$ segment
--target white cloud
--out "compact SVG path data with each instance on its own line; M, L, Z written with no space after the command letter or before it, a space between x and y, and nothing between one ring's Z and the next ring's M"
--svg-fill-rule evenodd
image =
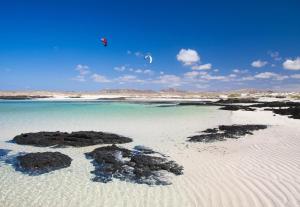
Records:
M289 77L296 79L300 79L300 74L294 74Z
M228 77L224 76L215 76L208 74L204 75L202 75L201 78L207 80L220 80L224 81L228 80Z
M255 60L257 61L253 61L251 64L252 67L260 68L263 67L269 63L267 61Z
M138 73L143 73L143 70L141 69L137 69L133 72Z
M154 73L155 72L149 69L144 69L146 70L141 69L137 69L132 71L135 71L133 72L140 74L153 75Z
M191 79L193 79L200 75L198 71L192 71L184 73L184 77Z
M283 58L281 58L278 51L268 51L268 53L272 59L274 59L275 61L279 61Z
M247 73L250 71L247 70L235 69L233 70L232 71L232 72L236 73L245 74L243 73Z
M239 69L238 69L231 70L235 73L239 73L241 71Z
M94 82L103 83L105 83L112 82L104 76L102 75L96 74L94 74L90 77L92 78Z
M147 69L142 72L145 74L150 75L154 74L154 71Z
M166 74L167 75L162 75L158 77L158 79L154 81L154 83L165 84L166 84L170 87L174 87L179 86L182 84L182 81L180 77L179 76Z
M143 53L142 53L138 51L134 53L136 57L144 57Z
M283 64L284 69L291 70L300 70L300 57L297 57L297 58L293 60L294 59L287 59Z
M114 70L121 72L122 72L126 70L126 66L117 66L113 68L115 69Z
M181 62L185 65L191 65L196 63L200 61L200 57L197 52L196 50L188 49L181 49L177 55L177 60Z
M208 63L207 64L199 65L192 66L192 69L195 70L210 70L212 68L212 64Z
M75 70L79 72L79 74L75 77L71 79L82 82L86 81L86 75L90 73L89 66L85 65L80 64L76 65Z
M89 66L85 65L78 64L75 69L75 70L79 72L80 75L85 75L90 73Z
M272 72L262 72L264 73L260 73L254 76L255 78L262 79L270 79L279 80L283 80L288 78L288 76L284 75L277 74Z
M125 76L121 76L116 79L116 81L117 81L122 84L125 83L131 82L132 83L141 83L145 81L143 80L141 80L136 77L138 76L130 75L123 75Z
M242 81L250 81L255 80L255 77L251 76L245 76L247 77L242 77Z

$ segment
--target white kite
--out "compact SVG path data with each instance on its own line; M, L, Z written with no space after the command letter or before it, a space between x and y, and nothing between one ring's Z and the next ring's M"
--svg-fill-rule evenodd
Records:
M146 60L151 64L153 60L152 56L151 55L147 55L143 58Z

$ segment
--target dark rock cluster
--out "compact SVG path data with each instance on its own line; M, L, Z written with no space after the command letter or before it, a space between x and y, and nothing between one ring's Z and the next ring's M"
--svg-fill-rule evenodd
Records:
M253 107L264 108L266 108L263 110L269 110L276 114L282 115L286 115L290 118L296 119L300 119L300 102L263 102L265 103L260 103L252 105Z
M202 134L189 137L188 136L188 141L193 142L205 142L222 141L228 138L236 139L246 135L247 134L253 135L252 131L261 130L261 129L265 129L268 127L265 125L221 125L217 128L213 128L202 131Z
M272 102L259 102L250 106L255 107L260 107L258 108L265 107L273 108L276 107L296 107L300 106L300 102L289 102L291 101L285 102L274 101Z
M250 111L255 111L255 109L248 107L250 106L235 105L228 105L224 106L218 109L222 110L226 110L235 111L239 110Z
M226 104L241 103L257 103L257 99L251 98L231 98L227 99L221 99L218 101L214 103L217 103Z
M95 170L91 172L95 175L94 181L104 182L105 183L110 181L114 178L131 182L152 185L163 185L170 184L170 182L166 177L167 173L171 173L177 175L183 174L183 167L179 165L173 161L169 161L165 158L157 156L149 155L155 153L154 151L148 148L140 147L136 148L132 150L121 148L115 145L110 146L102 147L96 149L89 153L86 153L87 158L93 159L92 163L95 167Z
M256 99L252 98L231 98L227 99L220 99L219 101L213 102L209 101L189 102L184 102L174 103L166 105L161 105L157 107L167 107L190 106L220 106L219 110L238 111L236 110L250 111L254 111L258 108L266 108L263 110L269 110L274 112L272 113L283 115L288 115L289 118L300 119L300 103L298 102L281 102L277 101L271 102L258 102ZM249 103L252 105L238 105L242 103Z
M37 175L50 172L56 170L63 168L69 167L71 164L72 160L70 157L59 152L39 152L35 153L30 153L23 155L17 156L17 159L18 163L16 167L16 169L31 175Z
M64 146L68 146L81 147L100 144L115 144L128 143L132 141L132 139L115 134L101 132L89 131L80 131L76 132L69 133L63 132L47 132L27 133L16 136L13 140L15 143L23 145L30 145L42 147L55 146L59 147Z
M273 113L281 115L286 115L290 118L296 119L300 119L300 106L296 106L294 107L289 107L284 109L280 108L282 109L272 109Z

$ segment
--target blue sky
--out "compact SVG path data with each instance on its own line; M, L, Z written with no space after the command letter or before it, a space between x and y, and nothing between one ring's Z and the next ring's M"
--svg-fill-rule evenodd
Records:
M43 1L11 1L1 2L0 13L0 90L52 90L91 91L109 88L161 89L169 87L188 90L225 90L245 88L300 90L300 1L293 0L229 1L155 1L140 1L136 0L122 1L61 0ZM143 59L145 54L150 54L154 57L152 65ZM108 47L103 47L100 40L102 36L108 38Z

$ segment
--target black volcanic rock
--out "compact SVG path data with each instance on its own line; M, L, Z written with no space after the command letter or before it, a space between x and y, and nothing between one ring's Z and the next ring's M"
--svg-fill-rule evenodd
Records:
M70 157L59 152L40 152L36 153L30 153L16 157L19 163L19 166L20 170L32 175L36 175L45 173L63 168L69 167L71 164L72 160Z
M265 125L220 125L219 128L219 130L224 131L226 139L227 138L238 138L243 136L247 134L253 135L252 131L263 130L261 129L265 129L268 127Z
M214 103L216 102L208 101L195 101L193 102L182 102L178 103L178 106L200 106L211 105L215 105Z
M240 103L257 103L257 99L251 98L231 98L227 99L221 99L218 101L214 103L217 103L225 104Z
M279 109L271 109L275 114L286 115L288 115L289 118L298 119L300 119L300 106L296 106L294 107L290 107L282 109L283 108Z
M268 127L265 125L221 125L217 128L207 129L201 132L205 133L203 134L197 135L189 137L188 138L190 142L205 142L222 141L226 139L227 138L235 139L239 138L248 134L252 135L253 133L251 132L258 130L265 129Z
M263 110L267 110L271 111L276 114L283 115L288 115L289 118L298 119L300 119L300 102L265 102L263 103L255 104L250 107L266 108Z
M27 133L16 136L13 140L15 143L23 145L30 145L42 147L55 146L68 146L81 147L100 144L118 144L127 143L132 141L132 139L115 134L101 132L89 131L80 131L76 132L69 133L63 132L47 132Z
M235 105L228 105L224 106L218 109L222 110L226 110L235 111L239 110L250 111L254 111L256 110L247 106Z
M94 181L104 182L105 183L110 181L114 178L127 181L136 183L140 183L152 185L165 184L170 184L170 182L164 178L164 173L171 173L177 175L182 175L183 167L178 165L173 161L169 161L165 158L147 155L140 151L137 153L128 149L118 147L115 145L97 148L91 152L86 154L87 158L93 159L92 163L95 167L95 170L91 172L95 175Z
M266 102L258 103L250 106L253 107L259 107L257 108L266 107L272 107L270 108L277 107L300 107L300 102L281 102L276 101L272 102Z
M217 133L218 132L218 128L211 128L207 129L201 132L206 133Z

